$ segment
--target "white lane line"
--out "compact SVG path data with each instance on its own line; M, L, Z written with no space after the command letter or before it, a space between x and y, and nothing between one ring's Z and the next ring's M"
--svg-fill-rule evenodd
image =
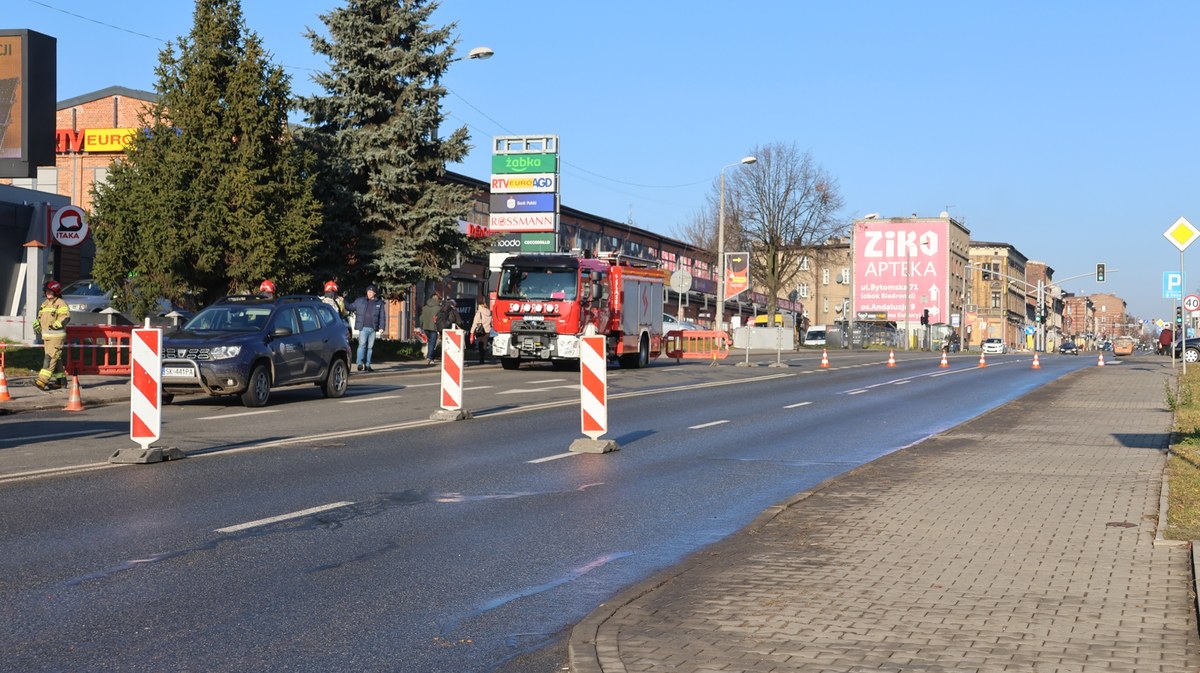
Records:
M238 417L273 413L277 413L278 410L259 410L261 411L244 412L229 414L203 417L199 417L195 420L220 420Z
M438 381L440 382L418 384L404 385L402 389L416 388L425 387L440 386L442 382Z
M399 395L387 395L383 396L376 396L359 398L347 400L341 400L340 403L347 404L353 404L357 403L378 401L399 398Z
M906 384L910 382L909 380L902 380L894 382L894 385L902 385Z
M0 439L0 442L13 442L64 437L101 432L97 430L82 430L60 433L47 434L28 436L23 436Z
M490 385L484 385L482 386L471 386L462 388L465 391L470 390L474 390L489 389L495 387Z
M782 408L789 409L805 406L812 404L810 402L803 402L789 405L786 405Z
M544 392L559 389L579 389L581 384L568 384L570 385L551 386L529 389L511 389L497 392L496 395L520 394Z
M720 420L712 422L693 426L689 426L688 429L700 429L714 426L730 422L727 420Z
M354 502L344 501L319 506L290 513L235 525L223 528L215 529L219 533L228 533L266 525L281 521L303 517L312 514L339 508L355 504Z
M535 464L547 462L580 454L576 452L567 452L553 455L537 459L526 461L527 464Z
M527 383L533 384L537 384L556 383L561 382L567 380L560 378L556 378L554 379L540 380L534 381L530 381Z
M860 389L858 390L849 391L845 394L852 395L862 394L868 391L865 389Z

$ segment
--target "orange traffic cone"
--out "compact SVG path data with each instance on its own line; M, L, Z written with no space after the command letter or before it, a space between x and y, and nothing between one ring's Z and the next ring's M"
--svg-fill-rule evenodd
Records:
M982 368L988 366L986 365L985 356L984 354L981 350L980 359L979 357L978 367Z
M827 353L827 349L822 348L823 350L819 368L829 368L830 366L828 359Z
M1102 367L1105 366L1105 361L1104 357L1103 352L1102 352L1098 354L1098 366Z
M1033 358L1032 365L1031 369L1040 369L1040 365L1039 358L1037 353L1035 353Z
M947 355L943 350L941 357L940 363L939 364L939 368L948 368L949 366Z
M889 357L887 363L887 367L895 367L896 363L894 357L894 351L890 349L889 353Z
M0 366L0 401L8 401L13 400L8 389L6 376L3 368Z
M63 411L81 411L85 410L80 398L80 389L77 375L73 376L70 384L68 401Z

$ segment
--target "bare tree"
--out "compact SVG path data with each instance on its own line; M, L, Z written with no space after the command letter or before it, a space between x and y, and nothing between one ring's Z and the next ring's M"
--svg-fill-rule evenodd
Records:
M756 148L751 153L758 161L726 176L726 250L744 249L750 253L752 281L768 296L769 324L773 324L780 290L796 276L802 257L831 237L846 233L849 225L835 216L844 205L837 181L816 163L809 152L801 152L793 145L776 143Z

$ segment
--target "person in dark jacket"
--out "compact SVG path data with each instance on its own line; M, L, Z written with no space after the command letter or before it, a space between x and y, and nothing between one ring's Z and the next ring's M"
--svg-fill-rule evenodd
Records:
M435 291L427 300L420 313L420 327L426 336L427 344L427 364L432 364L436 350L438 337L437 317L441 302L440 295Z
M377 296L377 289L375 285L368 285L366 289L366 296L356 299L348 310L355 315L355 323L359 331L359 341L356 359L356 366L358 371L373 371L371 366L374 342L376 333L387 329L387 315L386 306L382 299Z

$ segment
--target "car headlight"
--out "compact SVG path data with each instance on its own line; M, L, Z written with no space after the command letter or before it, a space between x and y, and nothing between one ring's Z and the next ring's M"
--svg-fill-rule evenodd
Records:
M86 311L86 306L82 304L69 304L69 309L75 311Z
M210 359L217 360L226 359L235 357L240 353L241 347L236 345L234 346L220 346L212 348L210 352Z

